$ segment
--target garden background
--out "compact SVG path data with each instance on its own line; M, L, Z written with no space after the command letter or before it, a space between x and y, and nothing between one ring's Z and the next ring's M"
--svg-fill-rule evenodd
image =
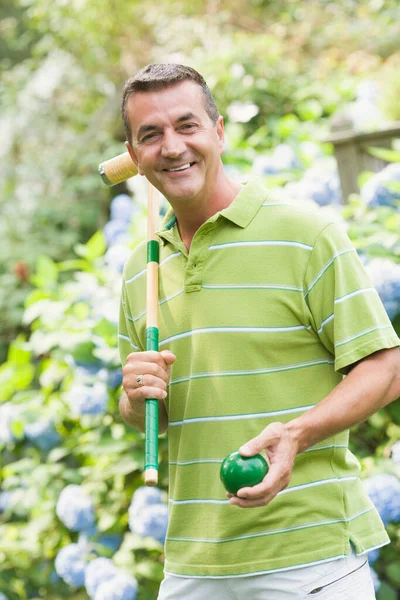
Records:
M121 376L117 345L117 322L122 263L145 233L146 186L139 176L111 189L104 186L96 170L99 163L124 151L124 133L118 109L124 80L150 62L181 62L202 72L225 119L228 148L222 160L231 176L243 181L256 174L280 197L328 214L341 221L365 263L398 333L400 329L400 145L395 139L391 150L377 152L390 165L377 174L365 171L359 175L360 192L342 198L332 144L326 142L333 122L351 125L358 133L380 129L400 120L400 18L397 0L222 1L134 0L0 0L0 363L0 599L21 599L155 600L162 572L166 516L167 452L165 435L160 441L160 492L142 491L143 437L123 423L118 412ZM371 554L378 600L396 600L400 586L400 399L352 430L351 447L361 462L363 475L393 543ZM101 559L102 568L89 570L88 563ZM122 579L125 572L135 579Z

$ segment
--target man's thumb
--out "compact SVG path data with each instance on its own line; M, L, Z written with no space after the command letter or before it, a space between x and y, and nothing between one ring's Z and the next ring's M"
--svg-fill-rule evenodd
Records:
M167 364L170 365L174 363L176 359L176 356L169 350L164 350L160 353Z

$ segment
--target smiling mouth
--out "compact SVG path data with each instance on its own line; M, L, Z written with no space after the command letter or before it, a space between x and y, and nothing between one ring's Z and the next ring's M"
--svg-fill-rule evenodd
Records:
M179 167L167 169L163 169L163 171L170 173L172 173L186 171L192 167L192 166L197 163L191 162L192 163L187 163Z

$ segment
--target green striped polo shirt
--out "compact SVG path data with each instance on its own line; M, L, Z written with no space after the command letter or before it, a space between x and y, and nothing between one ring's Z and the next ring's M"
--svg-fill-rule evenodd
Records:
M315 212L276 201L257 178L246 184L229 207L215 214L197 230L188 253L180 238L172 212L167 215L165 227L158 234L161 240L159 279L159 349L170 349L177 357L171 376L166 404L169 420L169 523L165 551L165 572L176 575L198 577L245 576L298 567L349 555L351 540L358 554L387 543L389 539L378 514L364 490L360 477L360 465L348 448L348 430L320 442L297 456L290 484L266 507L243 509L230 505L219 477L221 460L275 421L285 423L313 407L337 385L353 363L378 350L398 346L399 341L380 300L346 234L334 222ZM120 352L123 365L129 352L145 350L146 243L137 247L124 268L119 334Z

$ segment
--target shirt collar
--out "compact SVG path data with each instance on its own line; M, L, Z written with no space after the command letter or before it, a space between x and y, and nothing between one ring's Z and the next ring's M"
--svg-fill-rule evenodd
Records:
M209 219L209 221L214 221L221 216L229 220L240 227L245 228L249 225L268 196L269 192L265 187L261 179L256 177L248 181L240 191L230 205L226 208L218 212ZM158 236L167 240L171 240L172 229L176 223L176 217L171 207L167 212L163 220L162 228L157 233Z

